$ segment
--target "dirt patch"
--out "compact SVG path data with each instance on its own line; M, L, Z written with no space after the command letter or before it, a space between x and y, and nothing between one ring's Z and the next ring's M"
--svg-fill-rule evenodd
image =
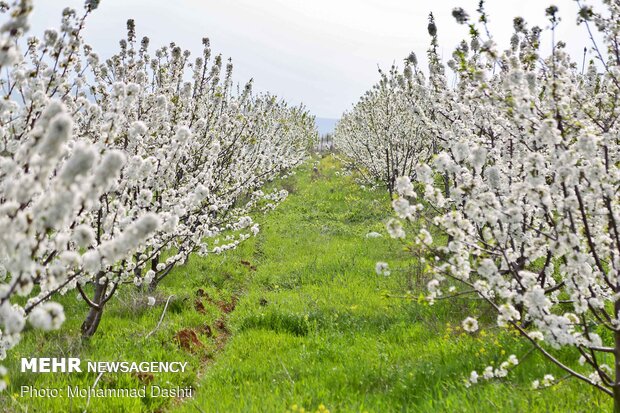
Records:
M213 332L211 328L208 324L204 324L201 329L201 331L205 336L209 338L213 336Z
M195 310L201 314L206 314L206 309L202 301L198 297L195 301L194 306Z
M224 320L220 318L215 322L215 326L220 333L226 334L230 334L230 333L226 324Z
M198 373L198 377L201 377L206 369L214 360L216 354L224 350L231 336L230 330L227 324L227 315L234 311L239 300L238 296L232 295L230 301L218 300L213 299L203 288L199 288L195 291L194 304L194 308L199 314L207 315L212 309L207 310L207 306L211 305L217 308L220 313L220 317L215 322L211 323L204 322L203 324L194 328L186 328L177 332L174 337L180 348L196 355L201 361L201 367ZM185 400L176 397L172 402L172 405L181 405ZM245 260L242 264L252 270L257 269ZM206 341L201 342L200 336Z
M231 302L227 303L223 301L218 302L218 306L221 311L226 314L231 313L236 307L236 306L238 299L236 296L233 296L230 301Z
M231 334L228 328L224 319L220 318L214 324L219 333L215 339L215 343L217 351L221 351L225 346Z
M204 344L200 340L196 332L192 329L183 329L176 333L175 339L178 343L180 347L187 351L193 351L204 347Z
M257 267L253 265L249 262L244 260L241 260L240 263L252 271L256 271L257 269Z
M146 384L150 384L154 379L154 375L152 373L136 372L138 373L133 373L132 376L136 378L142 383Z

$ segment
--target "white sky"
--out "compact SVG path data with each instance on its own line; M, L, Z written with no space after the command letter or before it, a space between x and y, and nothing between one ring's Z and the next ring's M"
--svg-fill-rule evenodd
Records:
M437 0L431 1L405 0L102 0L100 6L89 19L85 33L86 39L102 57L107 57L117 50L118 40L124 37L127 18L135 18L139 37L150 36L152 49L173 41L196 56L201 53L201 37L209 36L214 52L233 58L236 80L242 82L254 77L255 90L269 91L293 103L305 103L312 113L320 117L337 118L354 103L377 79L377 65L387 69L395 60L398 64L411 51L415 51L422 65L426 66L425 52L428 46L427 15L432 10L438 24L441 48L446 61L454 46L467 35L465 26L456 25L450 11L457 6L463 7L474 15L478 0ZM531 26L535 24L547 26L544 11L551 3L557 5L564 20L560 27L559 38L566 40L580 62L582 47L590 45L585 29L575 25L577 6L573 0L487 0L487 10L491 20L490 27L497 42L504 47L512 32L512 17L524 16ZM35 8L31 21L33 32L38 33L49 27L58 27L62 9L66 6L82 9L84 0L34 0Z

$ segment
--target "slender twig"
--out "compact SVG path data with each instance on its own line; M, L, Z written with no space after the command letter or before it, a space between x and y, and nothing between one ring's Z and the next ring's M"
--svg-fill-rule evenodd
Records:
M98 383L98 382L104 373L105 372L100 372L96 378L91 388L94 391ZM92 392L89 392L85 408L84 407L83 413L86 413L88 409L90 403L91 397Z
M163 320L170 301L174 296L175 295L170 295L167 300L158 323L154 329L149 333L146 335L145 339L148 339L160 326Z

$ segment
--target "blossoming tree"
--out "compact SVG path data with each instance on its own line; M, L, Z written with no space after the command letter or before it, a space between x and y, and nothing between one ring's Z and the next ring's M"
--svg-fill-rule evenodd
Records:
M420 117L419 124L432 125L438 147L433 159L419 158L414 172L395 179L397 197L393 204L397 217L387 224L391 235L415 243L430 276L427 300L432 304L436 299L470 294L483 299L497 314L497 325L517 331L534 348L569 375L615 398L616 411L620 411L620 142L618 138L620 55L620 5L616 2L605 2L607 9L602 14L583 4L578 19L594 39L593 31L599 30L605 46L592 43L596 58L586 69L574 63L566 52L564 43L554 40L558 19L556 7L546 9L553 43L551 56L542 59L540 49L542 30L537 27L529 28L523 19L516 17L510 47L501 52L485 29L486 17L481 6L478 22L472 21L462 8L453 11L458 22L469 26L470 41L461 43L448 64L455 72L457 80L455 88L438 88L430 81L426 85L436 115ZM514 356L498 367L489 366L480 374L472 372L468 383L505 376L509 368L519 362ZM555 355L558 348L574 350L574 363L561 360ZM478 321L471 315L462 322L466 331L477 331ZM553 385L555 377L548 375L533 383L534 387ZM407 220L422 227L407 234ZM371 117L361 115L363 123L371 124ZM440 233L447 242L433 241ZM436 31L434 25L428 29L432 37Z

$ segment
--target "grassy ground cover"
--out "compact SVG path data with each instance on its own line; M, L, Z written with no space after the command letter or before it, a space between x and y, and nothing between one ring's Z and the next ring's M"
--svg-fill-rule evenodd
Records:
M60 332L27 334L22 344L10 355L11 387L0 399L4 411L84 411L86 399L20 398L20 385L46 386L89 385L97 378L92 374L19 374L19 357L70 355L93 360L152 360L189 361L188 373L150 376L106 373L97 384L106 387L170 384L195 387L195 397L188 400L158 398L118 399L91 399L88 411L99 412L179 411L186 412L284 412L289 411L374 412L413 411L516 412L527 411L562 412L610 410L609 400L570 379L543 391L531 390L530 382L550 372L557 378L564 376L506 331L494 327L492 314L478 301L439 302L432 307L415 301L390 297L412 291L414 297L422 291L427 280L412 277L416 263L400 244L386 236L383 223L391 215L388 196L381 191L366 191L341 172L338 162L329 156L315 163L309 163L282 183L291 193L288 199L261 221L262 233L229 254L205 259L194 257L186 266L178 268L161 286L154 308L148 306L145 292L125 293L110 305L97 335L86 343L79 338L80 317L71 318ZM503 362L510 353L523 360L504 381L490 381L466 389L464 380L472 370ZM481 328L476 334L466 334L458 327L463 318L473 312L481 318ZM388 277L374 274L375 262L388 261L393 272ZM67 299L68 314L84 314L84 306ZM160 328L153 332L170 295L169 307ZM384 235L375 239L365 235L373 231Z

